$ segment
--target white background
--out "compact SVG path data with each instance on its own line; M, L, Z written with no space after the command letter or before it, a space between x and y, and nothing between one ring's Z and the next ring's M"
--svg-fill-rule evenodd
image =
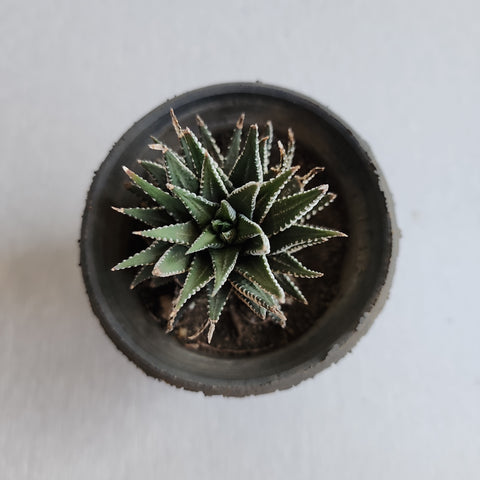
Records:
M236 1L33 1L3 0L0 5L0 227L0 479L7 479L316 479L476 479L480 477L480 336L479 289L480 179L478 130L480 126L480 34L478 1ZM113 144L131 124L165 99L203 85L237 80L259 80L297 90L325 104L351 124L371 146L394 194L398 223L403 233L395 278L389 302L366 337L340 363L289 391L243 399L205 398L202 394L182 391L147 377L114 348L91 312L77 264L80 219L92 175Z

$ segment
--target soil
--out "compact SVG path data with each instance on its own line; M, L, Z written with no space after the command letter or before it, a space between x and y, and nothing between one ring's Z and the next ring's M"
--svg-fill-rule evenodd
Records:
M207 297L200 292L186 308L181 311L173 334L185 347L211 356L226 357L250 356L278 349L297 339L318 322L338 293L341 279L342 266L348 246L348 238L334 238L325 243L302 250L295 255L303 263L310 268L323 272L324 276L317 279L294 279L309 302L307 306L295 301L281 305L287 319L285 329L272 321L262 321L251 312L235 295L231 296L216 328L210 345L207 341L207 329L203 330L207 316ZM165 285L159 285L153 280L137 287L136 290L151 315L152 321L157 322L160 328L165 329L172 301L180 286L172 282ZM333 203L307 222L340 230L348 234L348 217L340 194ZM297 143L294 164L301 164L300 176L314 167L322 164L321 159L316 158L304 147ZM335 179L328 176L328 170L318 174L308 187L325 183L330 185L329 191L340 193L335 188ZM217 141L224 152L228 136L223 134ZM272 152L272 159L278 158L278 152L275 147ZM285 146L287 140L281 139Z

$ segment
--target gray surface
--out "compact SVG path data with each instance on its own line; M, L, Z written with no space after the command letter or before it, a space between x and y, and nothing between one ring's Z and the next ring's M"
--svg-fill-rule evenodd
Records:
M479 478L480 374L478 294L480 181L478 119L480 73L478 7L474 1L349 2L303 2L293 9L288 2L194 3L125 2L2 2L0 9L0 151L2 193L0 252L0 470L2 479L22 479L233 478L421 479ZM172 95L213 82L256 79L292 88L318 99L347 120L370 143L393 191L403 237L390 301L367 336L344 361L294 389L257 398L237 399L209 398L175 389L146 377L114 348L92 315L81 283L76 242L83 203L92 173L117 138L140 116Z

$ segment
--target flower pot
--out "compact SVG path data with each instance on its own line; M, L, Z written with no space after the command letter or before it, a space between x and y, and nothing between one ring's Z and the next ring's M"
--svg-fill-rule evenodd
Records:
M256 83L236 83L208 87L187 93L163 104L138 121L115 145L95 175L88 195L81 231L81 266L92 308L108 335L119 349L148 374L177 386L210 394L237 396L265 393L290 387L315 374L345 355L368 329L385 302L393 271L396 248L396 233L392 207L385 182L366 147L345 123L314 101L288 90ZM263 124L268 120L272 121L276 134L285 136L289 126L294 129L301 160L306 164L324 166L328 181L338 195L338 201L329 218L338 224L325 226L338 228L349 234L343 246L311 254L321 270L324 261L328 271L319 286L310 287L310 310L293 307L287 317L293 326L304 317L309 319L308 327L269 349L231 357L214 355L208 349L201 351L188 348L172 335L167 335L154 319L142 295L128 289L133 275L129 271L111 272L111 267L134 251L131 222L111 209L111 205L126 206L132 202L130 193L123 188L125 181L122 165L135 169L137 159L152 157L147 146L152 135L169 145L176 145L176 136L170 122L169 109L173 107L181 124L193 127L197 113L207 122L214 135L224 135L234 124L240 113L245 112L247 123Z

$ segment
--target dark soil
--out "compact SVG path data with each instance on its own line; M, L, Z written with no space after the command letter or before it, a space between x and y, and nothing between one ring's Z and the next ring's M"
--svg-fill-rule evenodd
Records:
M207 319L207 299L203 291L196 295L191 303L180 312L173 335L187 348L210 355L223 357L255 355L280 348L299 337L320 320L323 314L338 294L343 264L348 245L348 238L333 238L329 242L302 250L294 255L310 268L323 272L324 276L318 279L295 279L310 304L304 305L295 301L286 303L281 307L287 318L285 329L272 321L261 321L235 295L231 296L216 328L211 344L206 341L207 329L202 331ZM158 322L160 328L165 329L173 297L181 286L171 283L157 286L153 280L137 287L137 292L151 314L153 321ZM333 203L307 222L340 230L348 234L348 221L345 208L340 194ZM305 174L309 169L322 164L321 159L316 158L298 143L294 163L301 165L300 175ZM308 187L328 182L331 192L340 193L335 188L335 179L328 176L328 170L318 174ZM224 136L218 141L223 151L228 137ZM278 151L275 147L272 152L272 161L278 158Z

